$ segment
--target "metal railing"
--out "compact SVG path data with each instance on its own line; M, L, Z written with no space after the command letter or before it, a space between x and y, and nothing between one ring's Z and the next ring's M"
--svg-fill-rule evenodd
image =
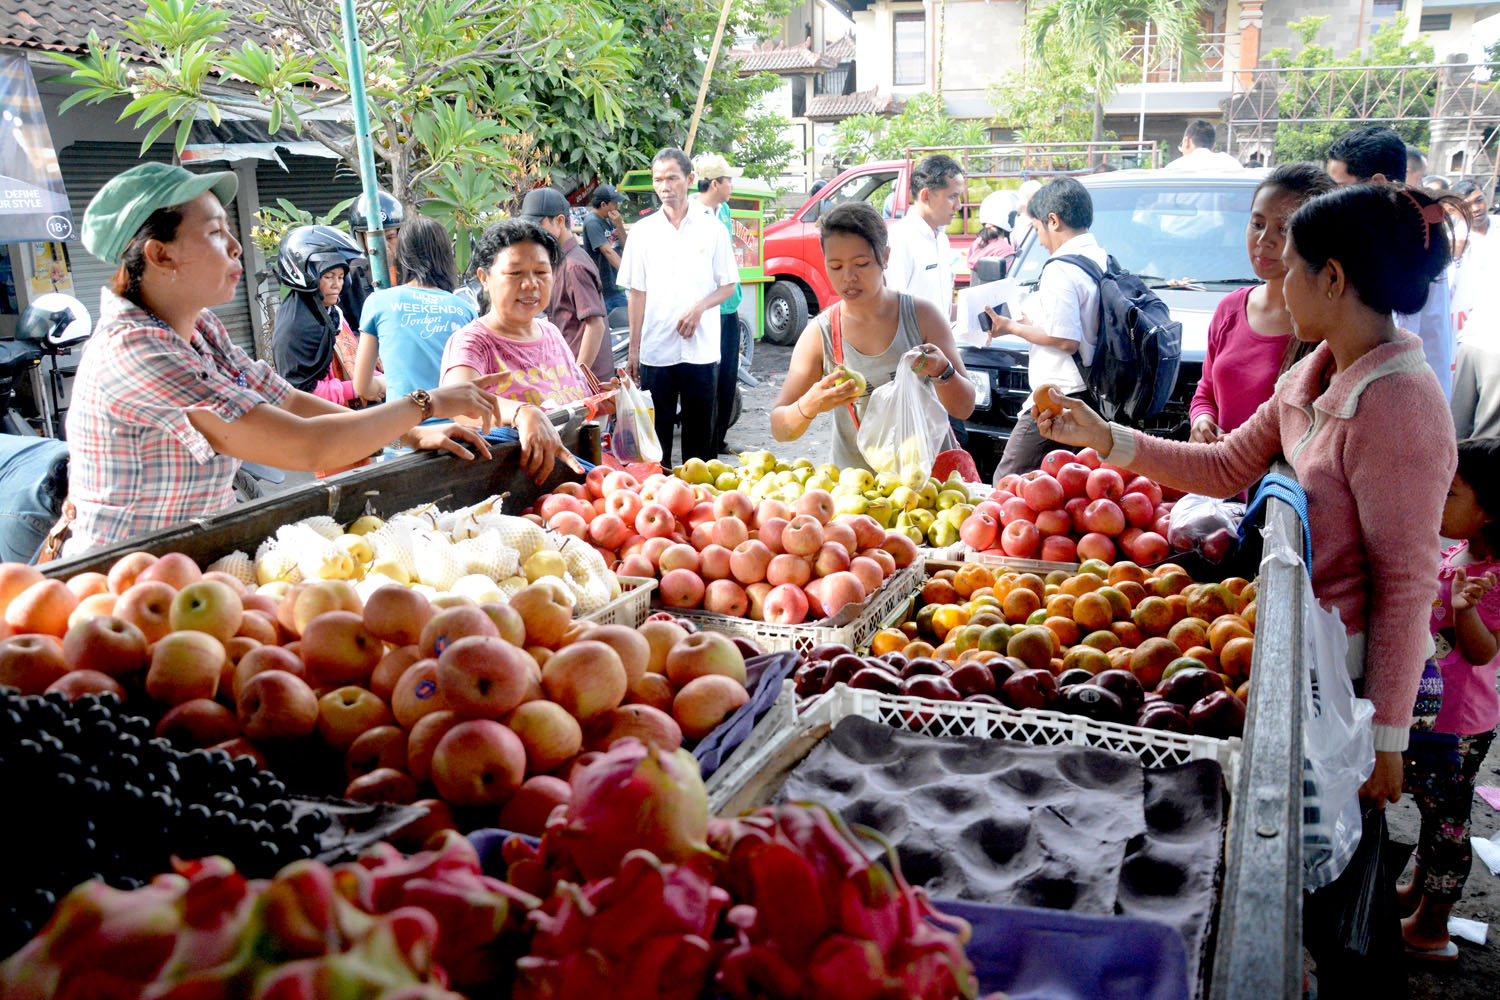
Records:
M1198 48L1201 64L1191 68L1185 68L1182 50L1163 46L1159 34L1148 24L1144 31L1133 34L1129 45L1123 53L1123 61L1135 69L1125 71L1120 79L1127 84L1141 83L1150 84L1196 82L1214 82L1224 80L1227 68L1227 49L1228 33L1224 31L1201 33Z

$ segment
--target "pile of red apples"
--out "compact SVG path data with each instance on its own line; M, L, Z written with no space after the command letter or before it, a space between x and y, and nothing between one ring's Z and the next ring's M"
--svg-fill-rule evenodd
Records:
M597 547L610 567L622 576L658 578L661 602L670 608L693 609L788 626L829 618L873 595L891 574L918 559L918 547L903 534L885 529L870 515L835 514L833 496L823 489L810 490L791 503L773 498L756 503L738 489L713 495L708 488L658 473L640 481L628 472L597 467L580 483L566 483L538 500L532 512L551 530L583 539Z
M988 499L978 504L960 527L960 539L972 549L992 555L1069 563L1095 559L1108 563L1124 558L1146 567L1162 561L1170 553L1167 539L1172 501L1164 498L1164 488L1151 480L1102 461L1094 449L1086 448L1076 453L1062 448L1047 453L1038 471L1003 476Z
M572 603L559 581L546 577L502 603L479 604L450 594L437 604L409 587L388 584L363 601L347 581L324 580L290 587L280 599L253 592L223 573L204 573L187 555L131 553L105 573L83 573L66 581L44 578L33 566L0 563L0 682L26 694L111 692L156 721L155 734L183 750L206 746L253 757L263 768L276 758L333 764L330 753L342 759L342 785L318 791L367 802L425 803L441 815L452 805L487 809L482 821L524 831L536 828L568 793L567 776L578 763L628 735L669 751L702 738L747 701L745 655L756 650L718 633L693 631L663 615L634 628L572 620Z

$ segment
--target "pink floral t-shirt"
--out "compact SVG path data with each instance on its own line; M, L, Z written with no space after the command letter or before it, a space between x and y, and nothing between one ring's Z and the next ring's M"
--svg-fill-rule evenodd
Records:
M541 318L533 321L541 336L536 340L524 342L505 337L489 329L479 318L452 334L445 347L441 364L442 375L457 366L468 366L483 375L499 372L503 374L493 391L504 398L531 403L545 408L554 408L587 398L592 391L561 334L554 325Z
M1487 732L1500 722L1500 695L1496 688L1497 669L1500 665L1500 655L1485 664L1469 664L1458 647L1451 601L1453 581L1458 564L1453 561L1467 548L1467 542L1461 542L1444 553L1439 572L1439 592L1433 606L1430 626L1435 647L1434 660L1441 671L1443 682L1442 705L1434 725L1434 731L1467 736ZM1491 630L1500 629L1500 587L1487 592L1477 606L1482 624ZM1490 559L1461 564L1470 580L1492 572L1500 573L1500 560Z

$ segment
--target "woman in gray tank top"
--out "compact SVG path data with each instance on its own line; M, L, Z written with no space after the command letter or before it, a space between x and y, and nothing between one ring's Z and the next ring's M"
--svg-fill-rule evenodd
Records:
M886 288L887 229L879 214L865 202L849 202L838 205L821 218L820 227L827 275L840 300L809 323L796 344L787 377L770 416L773 435L779 442L798 439L819 413L833 413L835 431L829 461L840 468L869 468L856 445L858 424L863 420L870 392L892 380L902 355L914 347L924 352L918 372L927 378L947 413L962 420L972 413L976 397L946 320L932 304ZM837 370L840 352L843 367L865 376L866 387L863 393ZM945 450L958 447L950 428L946 428Z

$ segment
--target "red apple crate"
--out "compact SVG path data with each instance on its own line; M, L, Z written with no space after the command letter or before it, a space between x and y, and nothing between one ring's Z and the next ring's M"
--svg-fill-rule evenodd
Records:
M786 770L782 755L794 751L805 754L807 740L816 740L844 718L855 715L897 728L940 736L970 736L1043 745L1091 746L1136 755L1147 768L1176 765L1200 758L1218 762L1231 793L1236 786L1243 744L1239 738L1220 739L1160 731L1088 719L1060 712L1014 708L966 701L948 702L887 694L840 684L817 698L804 703L794 726L783 730L754 752L721 768L715 775L720 781L709 803L714 813L730 803L759 774Z
M578 618L602 625L618 624L637 629L651 613L651 595L657 586L657 579L617 575L622 593L600 608Z
M765 651L798 650L805 653L824 643L842 643L852 650L867 647L875 634L904 611L919 588L925 576L925 562L919 559L890 575L876 592L860 604L848 606L829 620L793 625L783 625L714 613L698 609L665 609L675 616L692 621L702 628L754 639Z

